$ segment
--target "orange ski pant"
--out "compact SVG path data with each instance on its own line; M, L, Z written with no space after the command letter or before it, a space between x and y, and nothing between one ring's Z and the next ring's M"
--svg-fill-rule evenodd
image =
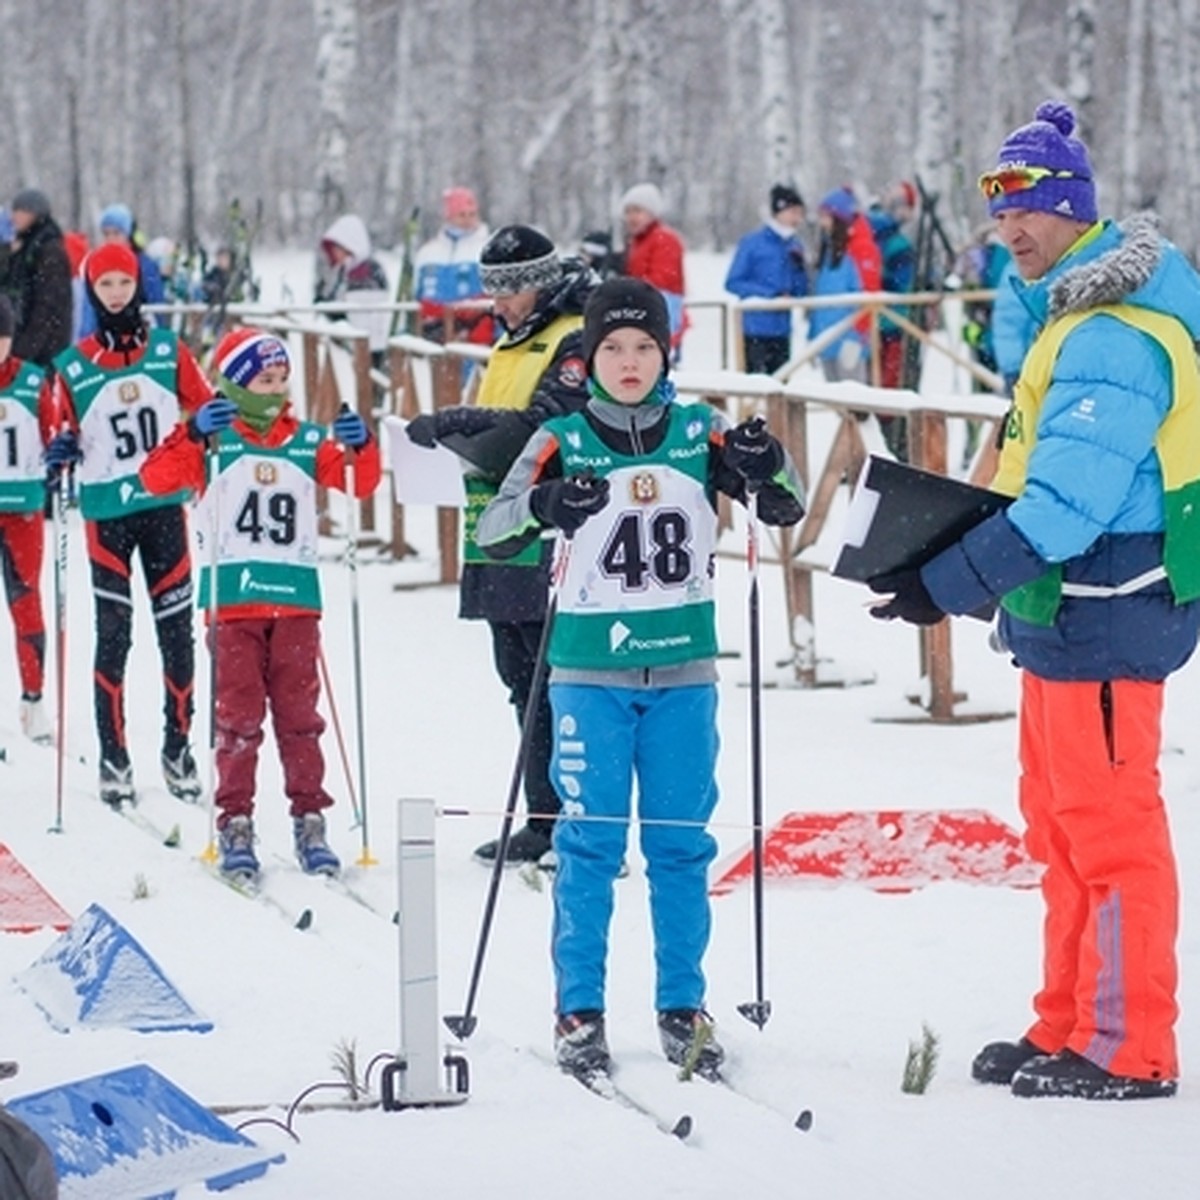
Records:
M1037 1019L1025 1036L1048 1053L1067 1047L1113 1074L1152 1079L1178 1077L1173 1027L1176 1020L1178 897L1177 873L1158 773L1164 684L1121 679L1103 683L1046 681L1025 672L1022 678L1020 807L1027 823L1026 842L1031 856L1045 865L1042 887L1045 909L1042 988L1033 1000Z

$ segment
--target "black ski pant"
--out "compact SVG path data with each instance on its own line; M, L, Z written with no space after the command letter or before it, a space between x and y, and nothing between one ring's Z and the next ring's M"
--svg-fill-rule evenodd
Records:
M187 744L193 710L194 655L191 571L185 511L181 505L169 505L109 519L87 522L87 535L95 609L94 703L101 757L121 768L129 763L125 724L124 676L132 638L133 604L131 590L132 561L136 551L149 592L164 680L164 716L163 753L175 758Z
M520 622L500 622L488 620L492 635L494 660L497 672L509 691L510 702L514 705L519 722L523 723L533 681L538 648L544 625L542 621ZM524 786L530 826L549 836L553 833L553 821L537 817L552 818L559 812L560 802L550 780L549 769L552 745L552 720L547 687L544 681L537 699L531 740L524 772Z
M773 374L789 361L791 340L789 336L770 336L744 335L743 342L746 373L763 374Z

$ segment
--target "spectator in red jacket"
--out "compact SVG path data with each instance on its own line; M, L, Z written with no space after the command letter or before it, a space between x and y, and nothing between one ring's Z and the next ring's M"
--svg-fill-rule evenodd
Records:
M627 239L625 274L651 283L662 293L667 303L670 320L672 361L677 363L683 333L686 327L683 308L684 292L684 244L681 234L660 220L665 204L660 189L651 182L635 184L626 192L621 202Z
M858 271L862 291L880 291L882 287L882 255L869 222L852 190L846 185L828 194L822 201L823 206L846 224L848 232L846 248ZM854 326L869 343L870 333L870 318L866 313Z

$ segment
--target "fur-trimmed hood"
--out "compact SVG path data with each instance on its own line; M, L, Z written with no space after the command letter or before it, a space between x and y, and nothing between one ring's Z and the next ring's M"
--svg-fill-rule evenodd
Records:
M1194 340L1200 339L1200 277L1179 250L1159 233L1159 218L1152 212L1140 212L1118 224L1107 220L1100 234L1048 272L1043 279L1025 284L1015 277L1012 284L1039 325L1066 314L1114 304L1130 304L1175 316L1186 324Z

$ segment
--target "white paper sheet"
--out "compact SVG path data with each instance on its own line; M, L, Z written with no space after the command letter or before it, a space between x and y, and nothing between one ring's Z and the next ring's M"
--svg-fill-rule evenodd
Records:
M386 416L382 422L392 471L394 491L397 503L408 505L434 505L444 507L465 507L466 501L461 462L457 455L441 446L430 449L412 443L405 432L408 422L396 416Z

